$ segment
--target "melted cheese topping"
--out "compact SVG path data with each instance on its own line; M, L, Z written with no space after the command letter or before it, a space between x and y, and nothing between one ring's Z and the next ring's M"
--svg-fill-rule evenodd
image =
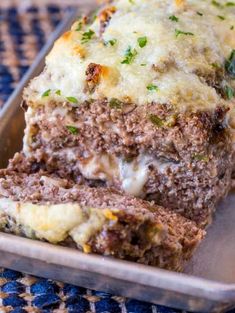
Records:
M80 247L84 247L91 237L101 230L103 226L110 218L106 218L106 210L101 210L93 208L87 208L86 215L77 203L55 204L56 205L48 204L41 204L23 203L10 200L3 197L0 201L0 215L5 214L13 219L17 224L21 226L24 231L31 237L33 233L37 238L46 240L52 243L58 243L63 241L70 235L73 239ZM111 222L117 222L112 220Z
M164 173L169 166L176 166L169 162L157 160L153 157L148 155L142 154L130 161L103 153L104 154L98 154L83 160L78 160L78 164L80 171L85 178L89 179L104 180L112 184L116 184L120 185L123 190L128 194L139 197L145 197L144 187L148 179L150 165L155 167L160 173ZM74 161L76 161L76 155L74 155Z
M77 31L79 23L75 23L71 30L62 36L56 43L46 60L46 67L43 73L33 80L25 92L25 97L32 104L45 103L49 100L66 101L66 97L76 97L78 104L91 98L96 99L104 97L111 98L117 98L124 101L130 101L140 105L153 101L157 103L171 103L181 110L192 109L213 109L219 104L223 103L222 97L199 76L207 77L216 72L213 64L224 65L225 60L235 47L235 6L225 6L227 1L219 1L224 7L214 6L210 0L187 0L183 1L169 0L118 0L111 3L115 10L103 33L100 33L100 16L90 25L83 25L81 30ZM86 71L90 63L101 64L101 75L97 84L92 92L86 89ZM125 53L129 47L134 56L130 64L121 64L125 59ZM91 29L95 34L84 44L82 38ZM145 46L141 48L138 42L139 37L146 37L147 41ZM50 89L49 97L42 97L43 92ZM178 22L168 18L172 15L177 16ZM177 30L191 34L180 34L176 35ZM147 87L152 85L157 86L158 90L152 89ZM55 93L60 89L61 95ZM229 83L234 86L234 81ZM113 40L113 45L109 43Z

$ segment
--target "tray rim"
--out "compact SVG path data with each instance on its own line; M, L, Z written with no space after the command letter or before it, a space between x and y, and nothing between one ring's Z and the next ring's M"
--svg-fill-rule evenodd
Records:
M141 264L93 254L86 254L76 249L52 244L32 239L30 239L0 232L0 250L8 253L15 254L32 259L36 259L48 263L100 274L116 279L127 280L133 283L140 283L147 286L154 287L158 287L198 297L205 297L205 291L208 298L212 300L235 301L235 284L228 284L210 280L183 273L179 273ZM115 271L118 267L119 271ZM179 287L179 280L181 284Z

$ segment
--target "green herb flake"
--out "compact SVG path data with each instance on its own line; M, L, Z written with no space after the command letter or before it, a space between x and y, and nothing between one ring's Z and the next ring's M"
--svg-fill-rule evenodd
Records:
M66 97L66 98L69 102L77 104L78 102L77 98L73 97Z
M185 32L178 29L175 29L175 35L177 39L178 37L178 36L182 35L193 36L195 35L191 32Z
M213 5L219 8L223 7L222 6L222 4L221 4L217 1L216 0L212 0L211 3Z
M217 63L212 63L211 66L216 69L220 69L222 67Z
M74 135L77 135L78 133L78 128L74 126L68 125L66 127L69 132Z
M235 79L235 49L233 49L229 57L226 61L225 63L225 67L226 71L232 79Z
M107 45L113 46L117 43L117 39L113 39L109 40L105 42L104 43L105 46L109 46Z
M198 11L196 13L198 14L196 15L203 16L203 13L202 13Z
M170 20L174 22L178 22L179 20L179 18L174 15L173 15L169 17Z
M87 43L90 39L91 41L92 37L96 34L95 33L94 31L90 29L89 31L83 33L82 36L81 40L82 44Z
M225 20L226 18L224 16L218 15L217 17L221 20Z
M235 6L235 2L227 2L226 5L228 7Z
M61 96L61 90L57 90L55 93L56 95Z
M146 90L153 91L159 91L159 87L153 84L149 84L146 88L148 89Z
M154 114L151 114L149 117L149 119L155 126L160 127L164 126L164 121L158 116Z
M123 61L122 60L121 64L131 64L134 60L138 53L136 49L132 49L130 46L126 51L125 53L125 57Z
M234 98L235 94L235 91L231 86L227 85L224 87L224 91L227 99L230 100L233 98Z
M230 28L230 30L234 30L234 26L232 25Z
M129 0L129 3L134 4L135 4L134 0Z
M76 27L75 31L81 31L82 30L83 22L81 21L79 21L77 25L77 29Z
M51 90L52 89L50 89L46 90L42 95L42 99L43 98L50 96Z
M209 157L207 155L201 154L194 154L192 157L194 160L199 161L209 162Z
M140 47L140 48L144 48L146 45L148 41L147 37L145 36L141 37L138 38L138 43Z
M109 104L110 108L115 109L121 109L122 107L122 102L119 100L115 98L111 98L109 102Z
M141 66L147 66L147 64L146 63L142 63Z

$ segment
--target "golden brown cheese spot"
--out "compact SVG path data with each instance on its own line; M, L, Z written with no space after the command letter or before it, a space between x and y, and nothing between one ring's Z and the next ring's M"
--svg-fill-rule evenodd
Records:
M109 7L108 7L101 11L99 15L100 25L100 34L102 34L105 30L105 29L109 22L112 17L112 16L116 11L116 7L112 6L111 6Z
M84 244L83 247L83 252L87 254L91 253L91 249L92 250L90 245L86 244Z
M71 31L68 31L62 35L61 39L66 40L64 41L69 41L71 38Z
M116 221L118 220L117 216L113 214L113 212L109 209L105 209L103 212L105 217L109 220Z
M184 0L175 0L176 7L177 6L179 7L182 6L187 2Z
M102 91L102 87L107 88L111 88L116 85L117 85L119 81L120 75L119 71L115 68L106 66L102 66L101 76L102 80L101 79L101 84L103 84L100 89L100 91Z
M123 98L123 102L126 103L132 103L132 101L131 97L127 96L124 96Z
M105 79L106 77L107 79L110 74L110 68L106 66L102 66L101 69L101 74L104 79Z
M74 55L78 55L82 58L85 58L86 54L86 52L85 48L78 44L76 45L75 45L73 49L73 53Z

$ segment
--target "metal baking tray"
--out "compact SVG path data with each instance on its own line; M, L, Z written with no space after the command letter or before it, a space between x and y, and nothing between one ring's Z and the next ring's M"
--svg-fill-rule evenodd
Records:
M2 233L0 233L0 266L5 267L40 276L63 281L88 288L105 291L123 296L196 312L224 312L235 306L235 194L231 193L221 204L217 211L213 225L209 228L207 236L182 274L163 270L156 268L96 255L87 255L71 248L66 248ZM20 108L22 90L29 80L40 72L44 65L44 57L50 49L54 41L63 31L69 27L77 12L71 12L52 35L48 43L41 52L38 57L5 106L0 112L0 167L6 166L9 158L17 151L21 149L24 121L23 112ZM86 8L90 8L94 1L80 1L86 4Z

